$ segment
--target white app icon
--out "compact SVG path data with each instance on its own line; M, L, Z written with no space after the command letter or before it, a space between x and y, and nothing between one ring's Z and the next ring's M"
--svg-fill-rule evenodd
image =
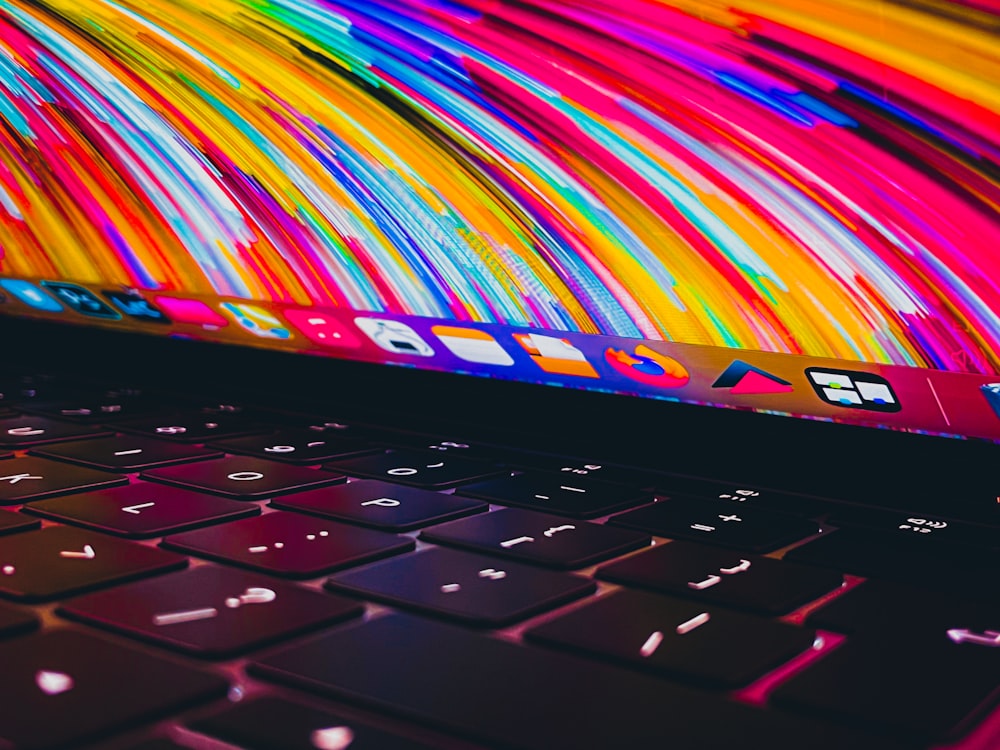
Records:
M431 330L452 354L466 361L477 363L510 366L514 365L514 360L492 336L484 332L468 328L448 326L434 326Z
M396 321L359 317L354 322L369 338L381 348L392 353L413 355L425 357L434 356L434 350L408 325Z

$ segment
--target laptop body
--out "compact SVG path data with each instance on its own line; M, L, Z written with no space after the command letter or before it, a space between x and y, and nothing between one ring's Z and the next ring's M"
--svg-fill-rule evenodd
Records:
M816 342L817 329L786 323L787 339L760 333L782 306L753 308L763 289L778 297L792 293L771 281L780 282L805 274L806 265L795 265L786 280L777 267L766 269L737 254L731 266L760 281L756 290L744 289L747 309L765 310L754 317L761 342L758 347L709 346L705 317L671 328L668 311L691 309L671 299L661 274L660 299L647 300L637 288L628 295L613 278L579 261L614 232L585 234L600 221L583 212L564 225L544 224L560 214L522 196L511 216L535 215L540 246L549 252L509 256L509 278L523 282L528 261L543 257L549 274L534 294L513 295L523 308L516 314L496 302L501 286L471 288L468 282L509 248L498 242L495 255L467 241L466 277L454 276L456 257L436 256L429 252L441 239L404 220L405 210L395 203L397 222L406 232L380 228L398 249L422 247L427 256L407 261L449 280L378 287L389 276L368 269L369 287L337 276L352 264L329 261L329 266L295 266L296 292L272 281L287 277L291 262L252 265L247 254L227 266L229 277L202 256L201 277L188 275L205 242L175 243L173 268L162 260L155 283L107 270L107 245L29 243L25 225L40 236L54 225L5 207L3 318L8 412L2 416L12 456L3 459L8 489L34 481L21 467L94 467L94 459L73 459L65 445L135 436L216 452L162 467L105 473L129 477L127 486L184 488L204 496L230 498L259 512L254 518L324 519L332 530L370 532L372 520L330 515L331 498L358 481L429 490L480 503L476 511L404 530L381 526L397 545L413 543L414 550L389 545L380 559L365 557L303 578L271 566L264 578L329 597L347 609L323 622L289 632L291 617L278 619L277 635L218 656L162 634L184 627L203 638L202 625L286 600L279 584L275 602L225 599L157 608L157 596L175 596L149 586L195 570L262 571L245 561L193 546L194 542L170 537L225 527L245 518L184 526L128 543L177 555L166 567L34 596L13 586L17 565L5 594L15 612L40 620L14 630L0 644L24 661L9 694L40 708L28 723L9 717L7 738L14 746L139 746L143 741L173 742L181 747L268 746L274 725L286 727L304 747L348 747L373 730L372 747L410 740L430 746L577 747L674 741L681 748L741 743L747 746L991 747L997 743L998 717L991 714L997 629L989 618L994 603L997 495L993 469L1000 423L994 410L996 369L990 363L995 297L989 295L989 273L976 275L960 264L964 286L937 290L941 305L924 316L899 314L911 333L871 324L870 348L848 357L844 328L859 318L832 303L827 312L841 330L842 355L834 344ZM808 33L813 47L793 55L786 15L745 12L752 20L715 16L711 9L672 8L663 16L618 13L602 6L583 11L569 4L554 15L527 12L521 5L493 8L316 7L319 25L332 33L351 17L349 37L382 55L381 66L371 66L393 83L394 97L413 92L397 77L417 59L435 61L432 69L462 64L482 96L539 140L552 137L544 124L499 85L468 51L444 43L442 27L454 32L467 23L483 31L479 42L497 61L535 47L565 66L570 45L548 47L541 30L589 29L580 39L624 55L622 39L632 33L649 52L666 44L661 36L666 29L677 52L670 66L648 69L649 81L665 90L664 70L688 70L694 29L741 29L745 23L761 41L754 57L759 80L740 78L731 71L713 78L720 122L733 102L754 102L742 115L755 127L793 134L796 127L841 144L831 129L864 131L868 138L847 139L858 149L875 141L901 164L907 111L883 92L881 122L896 139L887 144L865 131L860 117L866 91L844 67L844 38ZM940 159L927 159L911 176L916 203L938 229L963 218L969 228L995 228L995 140L991 141L988 98L962 99L970 109L953 116L942 136L940 118L925 133L975 187L939 192L938 183L947 181ZM320 440L355 426L364 435L365 449L306 465L328 484L316 489L285 486L260 496L241 495L232 488L180 482L169 470L229 460L247 454L234 442L319 427ZM607 174L620 185L627 174L641 176L657 188L638 202L669 215L662 226L690 227L696 218L724 215L743 235L726 244L723 229L716 226L688 244L711 257L713 247L762 251L760 228L713 202L711 191L703 191L699 202L663 180L676 163L656 151L658 179L640 171L622 143L588 155L606 176L584 172L584 163L560 153L562 166L590 176L596 194L611 200ZM410 591L387 591L406 569L381 567L442 552L457 558L454 580L431 581L443 599L514 579L506 571L552 573L594 590L574 590L497 620L435 600L432 604ZM100 718L101 695L123 701L112 685L88 685L76 669L92 674L93 665L74 666L74 661L44 666L42 659L49 634L58 636L49 648L60 655L68 632L103 656L104 648L120 655L117 663L183 670L181 696L154 696L151 704L89 728L80 715ZM30 51L29 36L45 37L44 27L72 37L92 11L109 27L134 28L143 11L154 17L144 19L149 51L163 38L208 45L195 31L184 31L161 7L79 6L68 23L53 8L3 8L11 39ZM767 611L762 599L713 598L729 584L778 560L816 586L812 597ZM941 45L960 29L974 50L989 39L989 8L950 4L937 14L880 3L879 11L915 25L928 24ZM734 677L732 653L719 672L706 673L713 652L726 640L708 640L697 650L685 638L709 635L709 628L725 621L736 640L760 627L786 650ZM95 505L108 492L70 484L64 492L8 503L20 518L41 519L44 527L17 529L1 542L55 528L94 530L85 510L54 508L55 500L90 497ZM533 556L536 548L592 524L625 533L630 548L567 561ZM547 513L559 520L488 542L467 539L469 520L505 513ZM341 177L340 185L393 185L391 169L377 180L358 163L344 171L349 149L332 150L333 138L356 127L348 118L314 137L344 161L317 161ZM820 179L800 191L834 214L828 192L853 208L866 225L894 238L886 216L872 215L862 185L853 203ZM888 264L915 247L881 250L886 266L863 265L872 275L851 278L921 293L930 282ZM684 550L687 556L673 566L715 552L731 557L677 583L666 583L667 563L646 563L642 556ZM201 427L244 413L252 426L219 436L188 440L180 429L194 429L182 420L197 416ZM684 144L686 158L703 157L699 166L716 181L716 163L667 120L656 121L664 143ZM605 248L599 266L636 282L642 276L626 247ZM437 484L416 473L436 465L475 460L489 468ZM103 546L86 539L52 553L64 564L103 558ZM941 264L955 248L925 228L906 236ZM618 638L638 638L606 624L629 620L621 614L635 610L642 624L661 608L639 640L618 650ZM307 55L302 47L282 46L289 60L303 68L316 64L318 49L339 49L316 35ZM43 731L47 699L67 701L65 733ZM825 59L842 78L838 99L823 98L817 65ZM440 191L455 190L426 155L444 154L422 140L411 157L436 175ZM777 88L774 61L796 59L799 91ZM152 402L151 412L80 414L132 400ZM508 483L521 477L558 481L524 494L511 494ZM343 237L370 237L332 222L338 212L315 195L310 198ZM364 76L331 75L384 104ZM922 116L933 101L926 88L913 87L911 108ZM120 503L119 513L140 517L153 496ZM356 501L386 511L399 500L388 493ZM892 613L872 606L880 599L900 608L912 598L932 603ZM333 658L355 650L365 656L357 673ZM597 105L560 77L580 112ZM817 4L816 14L857 13L870 18L853 6ZM21 153L12 112L7 114L9 153ZM448 306L427 290L452 290L465 304ZM256 223L260 240L278 244L275 226ZM748 538L725 529L755 520L759 530ZM371 466L371 456L404 456L409 463ZM255 472L237 466L225 476L253 484ZM634 170L616 173L602 161L608 152ZM285 5L285 24L301 30L308 24ZM498 185L506 178L481 158L479 176L491 175ZM255 206L257 218L286 213L274 204ZM472 570L472 583L456 579L485 553L483 566ZM324 303L303 304L305 281ZM976 244L978 255L968 252L986 270L992 256ZM947 79L917 66L941 92ZM416 658L440 646L441 665ZM906 89L884 65L883 85ZM141 625L123 621L123 612L145 612ZM934 339L935 327L923 319L955 324ZM273 440L255 443L258 452L287 445ZM16 100L30 101L22 72ZM698 653L695 663L676 663L675 654ZM34 200L32 206L66 206L65 200ZM23 68L43 57L8 57ZM595 29L605 20L617 31L602 37ZM232 293L253 277L257 292ZM361 290L383 295L379 302L361 301ZM600 503L572 497L596 489ZM611 303L610 289L636 304ZM793 205L774 198L768 207L785 206L790 218ZM452 218L475 209L452 204ZM83 61L106 60L88 47ZM69 425L65 434L31 435ZM246 180L248 166L227 165ZM835 575L834 584L815 584L817 577ZM601 131L586 131L594 143L603 143ZM744 650L769 651L755 639ZM557 152L536 153L547 166ZM833 253L837 245L824 244L830 237L812 237ZM37 77L56 91L56 77ZM525 38L513 36L513 29L533 29ZM844 179L836 165L826 165L829 174ZM525 311L545 300L550 310ZM711 288L712 273L701 278L704 290ZM279 719L254 724L255 714ZM436 110L439 126L451 110ZM940 616L954 606L955 622ZM538 683L547 675L573 677ZM414 311L448 310L435 317ZM412 457L425 458L423 466L411 467ZM763 149L758 163L774 163ZM136 450L129 442L111 453ZM47 49L56 49L55 37L46 37ZM642 229L642 221L615 226ZM635 248L645 247L651 237L637 239ZM263 461L290 456L274 451ZM229 47L242 66L251 63ZM360 198L343 191L345 204ZM440 692L441 702L420 698ZM196 47L183 47L181 54L193 56ZM245 549L269 546L258 539ZM695 100L678 94L674 104ZM952 215L930 209L951 206ZM913 664L913 653L922 654L923 663ZM915 269L940 268L929 261ZM636 141L653 147L633 130Z

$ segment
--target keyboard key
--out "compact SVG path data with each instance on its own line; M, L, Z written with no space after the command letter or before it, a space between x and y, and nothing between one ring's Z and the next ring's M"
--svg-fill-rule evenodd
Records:
M593 592L596 587L592 580L560 573L536 569L516 563L501 562L494 558L444 548L431 548L418 553L386 561L337 575L327 581L327 588L403 607L408 607L480 626L496 627L514 622Z
M261 512L258 506L182 489L148 482L134 482L127 485L100 491L38 501L25 506L24 511L55 520L96 529L103 532L131 538L150 538L187 530L210 524L257 515Z
M162 542L165 547L208 558L228 562L284 577L309 578L351 566L412 550L415 545L412 539L345 525L331 521L294 513L274 512L257 517L168 537Z
M141 478L238 499L254 500L342 482L345 477L335 473L247 457L234 456L221 459L146 471L141 474Z
M0 535L3 535L40 528L40 521L14 512L6 511L0 511Z
M278 581L260 574L206 565L182 572L90 594L70 601L59 607L60 614L170 648L204 657L219 658L231 656L361 614L364 606L353 601Z
M557 473L565 480L598 481L619 484L634 488L652 489L658 477L653 474L636 469L597 462L590 462L569 458L542 456L528 454L523 456L514 458L508 463L512 465L540 471Z
M248 750L310 750L339 748L345 750L430 750L431 746L362 725L353 720L299 703L277 698L267 697L238 703L218 714L198 720L189 725L191 730Z
M338 519L374 528L398 532L408 531L432 524L439 523L486 511L488 504L458 496L374 480L361 480L274 499L270 504L276 507Z
M186 559L168 552L69 527L52 526L47 528L0 538L0 595L26 601L43 601L110 584L182 568L187 564Z
M112 425L119 431L167 440L192 443L202 443L213 440L267 430L239 413L226 413L210 414L200 411L172 413L169 417L159 416L116 422Z
M126 484L129 480L123 476L34 457L16 459L0 464L0 505L12 505L62 494L80 492Z
M843 584L843 577L838 573L765 557L748 555L688 542L671 542L600 568L596 574L598 578L617 583L719 604L730 607L768 615L785 614L838 588Z
M102 424L111 420L127 419L136 416L147 414L157 409L155 402L145 399L133 397L123 398L104 398L82 397L75 399L52 401L43 401L33 400L23 407L24 411L59 419L88 424Z
M454 458L449 455L404 450L383 453L332 462L327 468L352 476L385 480L392 482L433 489L448 488L464 482L499 473L499 469L487 463L460 458Z
M795 517L750 508L734 507L729 501L723 500L674 497L609 519L609 523L645 531L658 536L692 540L752 552L765 553L818 533L819 529L816 523Z
M729 750L746 746L750 736L758 748L800 748L806 742L810 750L898 750L901 746L885 738L870 739L847 730L741 704L635 672L557 652L513 644L457 627L407 615L390 615L332 632L301 645L291 646L250 666L253 674L336 698L343 698L450 731L490 747L514 747L524 750L639 748L698 748L702 750Z
M901 536L860 529L841 529L789 551L786 559L868 577L881 578L944 591L959 590L976 596L996 592L996 582L1000 576L1000 558L995 551L984 547L945 543L921 536Z
M954 592L941 592L916 588L879 580L869 580L829 602L811 614L809 625L845 634L876 632L887 633L900 632L937 634L954 630L957 638L962 630L971 633L990 631L1000 632L1000 604L994 596L995 588L988 591L986 598L976 599L964 597Z
M0 638L8 637L29 632L38 627L39 622L35 615L28 610L23 610L7 604L0 603Z
M651 501L653 497L650 493L602 482L575 477L571 479L562 475L536 472L497 479L464 487L459 491L463 495L478 498L497 504L514 506L578 518L594 518Z
M655 483L655 489L658 494L668 496L683 496L724 500L746 507L752 507L756 509L769 510L810 518L819 518L837 507L831 502L814 497L766 488L759 485L744 483L724 482L684 477L658 477Z
M261 435L255 435L214 442L211 446L232 454L245 455L287 463L306 465L320 463L339 457L359 455L373 452L380 450L364 440L343 438L307 430L297 430Z
M1000 672L1000 649L993 640L983 644L969 642L955 643L942 631L933 637L910 637L906 632L877 637L865 635L852 637L777 689L771 698L775 705L891 733L926 744L955 735L966 720L995 700Z
M617 591L525 633L529 640L599 656L631 667L711 688L734 688L743 686L813 646L815 631L779 622L704 606L698 603L636 591Z
M146 469L220 457L222 452L215 450L135 436L120 435L112 437L62 443L32 450L31 454L103 470L132 473Z
M0 644L0 699L4 708L0 715L0 745L35 750L58 747L79 747L89 740L204 702L225 696L229 685L220 677L148 655L141 651L86 634L67 630L56 630Z
M18 415L0 419L0 447L11 448L23 448L78 438L102 436L110 434L107 430L66 421L58 421L33 415Z
M581 568L591 564L651 544L651 537L642 533L530 511L515 509L506 509L445 524L422 532L420 538L431 542L467 548L478 551L564 569Z
M946 542L954 544L983 546L1000 550L1000 528L970 524L955 520L903 512L870 508L841 506L831 513L829 520L832 525L865 528L893 535L895 537L916 537L935 542Z

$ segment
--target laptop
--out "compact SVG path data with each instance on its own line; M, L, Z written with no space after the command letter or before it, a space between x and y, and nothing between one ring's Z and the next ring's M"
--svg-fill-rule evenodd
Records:
M987 0L576 1L376 0L0 0L0 748L222 749L503 748L1000 748L1000 448L1000 7Z

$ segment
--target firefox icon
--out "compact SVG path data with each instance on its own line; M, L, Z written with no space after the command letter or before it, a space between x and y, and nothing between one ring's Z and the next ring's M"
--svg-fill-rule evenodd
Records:
M604 353L605 361L617 372L631 379L651 386L665 388L678 388L687 384L691 377L686 368L676 360L639 343L631 354L623 349L607 348Z

